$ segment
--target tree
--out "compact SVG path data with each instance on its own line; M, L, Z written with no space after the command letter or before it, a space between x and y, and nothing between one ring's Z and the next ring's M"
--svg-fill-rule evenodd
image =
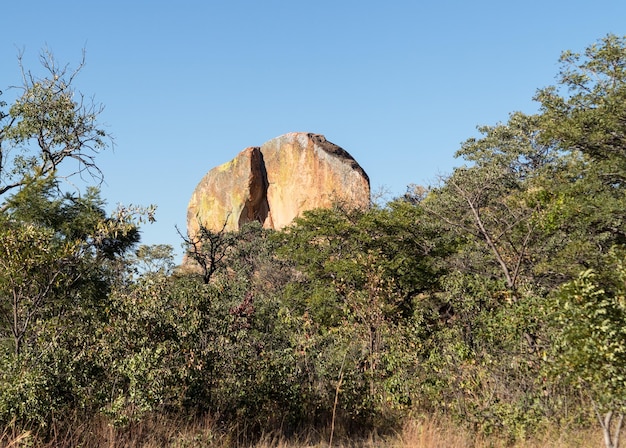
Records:
M22 74L21 94L14 104L9 107L8 112L0 112L0 197L10 191L21 188L33 179L60 173L59 169L63 166L63 177L87 173L101 180L103 175L95 162L95 155L112 141L110 137L97 122L98 116L104 110L102 106L91 102L74 89L73 82L84 66L85 61L84 56L76 69L70 69L69 65L59 66L51 53L45 50L40 57L40 62L47 73L46 77L38 77L22 66L22 54L18 59ZM66 160L74 160L77 164L73 169L67 166ZM0 107L6 107L6 103L0 103Z
M58 66L51 53L44 53L40 58L48 77L40 78L25 70L19 57L23 80L18 99L5 112L6 102L0 105L0 251L0 421L7 422L48 424L53 415L60 415L70 406L88 410L95 399L89 393L101 378L101 372L95 359L94 339L106 317L106 300L113 285L119 283L125 256L139 241L138 225L145 219L153 220L153 207L120 207L108 215L97 188L64 190L62 181L75 174L88 174L101 181L102 175L95 162L95 154L111 140L96 122L102 108L87 101L71 86L84 64L84 58L76 70Z
M441 261L447 268L439 295L442 324L429 341L430 355L423 382L428 395L443 401L449 413L472 423L483 431L507 431L511 436L519 437L556 409L558 400L546 391L546 385L541 379L541 351L552 341L541 307L550 291L576 274L590 257L598 258L598 248L584 251L604 238L592 230L598 214L591 211L589 190L591 186L578 153L572 154L545 135L542 116L512 113L506 123L479 127L481 137L468 139L456 154L466 162L418 202L432 220L432 226L445 235L450 251Z
M170 276L174 271L175 265L173 251L173 246L162 244L155 245L142 245L135 251L133 263L136 267L136 273L150 276Z
M237 236L236 232L226 232L227 221L225 221L223 227L218 231L214 231L199 223L197 232L193 235L189 234L185 237L179 230L179 234L183 240L186 250L186 256L190 258L199 267L204 283L208 284L218 270L224 267L224 259L235 244Z
M558 141L562 148L568 151L578 151L603 166L603 176L607 184L623 183L626 178L626 160L623 149L626 145L626 38L610 34L587 47L583 54L567 51L563 52L560 59L561 65L557 86L552 86L539 90L535 98L541 105L541 113L545 137Z
M604 272L584 271L578 277L561 288L552 309L557 338L553 347L554 351L553 366L557 374L563 376L590 398L599 423L602 427L606 448L618 448L620 433L626 408L626 263L626 253L623 248L614 248L608 257L608 261Z
M471 138L466 141L456 155L465 159L470 164L454 170L453 174L444 180L442 186L430 192L421 204L449 233L456 236L459 246L456 258L457 268L498 276L504 280L508 289L515 291L522 279L530 274L530 262L541 235L539 219L549 197L541 182L553 168L558 155L554 147L541 141L538 117L515 113L510 116L508 123L494 126L483 126L478 129L484 136L479 139ZM491 266L485 269L487 259Z
M113 286L118 284L124 256L138 242L139 234L133 213L120 212L108 217L96 190L89 190L82 196L69 194L58 197L58 187L49 177L25 185L7 200L5 210L0 216L0 339L0 421L7 424L14 418L18 424L33 424L48 425L53 415L62 416L71 406L90 411L98 398L90 395L98 390L103 370L97 360L96 340L108 318L109 296Z
M2 252L0 259L0 293L3 298L2 309L3 327L8 328L12 337L15 356L20 356L25 339L42 310L49 305L48 301L59 291L67 288L78 279L78 273L74 272L74 252L76 248L72 242L66 244L55 240L55 235L51 230L39 228L31 224L14 224L4 222L0 234L0 245Z
M437 344L446 356L434 356L433 370L444 368L444 379L455 379L447 387L467 392L451 396L452 403L474 418L482 407L492 420L502 403L516 406L514 396L521 397L520 408L525 419L535 411L525 403L541 403L543 413L555 411L544 383L527 380L530 375L540 379L541 352L549 348L561 327L570 328L572 336L567 339L582 341L575 349L594 357L600 352L599 345L609 344L608 335L619 339L619 313L609 312L605 294L608 282L578 278L578 272L604 272L602 278L608 276L606 257L612 246L625 244L625 224L622 213L626 206L624 184L625 103L624 74L626 51L623 39L609 36L587 49L583 56L568 52L563 55L559 86L540 90L536 98L541 102L541 113L535 116L512 114L506 124L479 128L483 136L465 142L458 154L469 163L456 171L420 202L456 243L454 253L446 261L452 272L443 279L443 299L449 301L452 317L439 335ZM550 293L570 281L565 289L570 296L588 297L589 303L570 316L555 326L550 326L543 315ZM585 313L617 316L604 340L587 335L588 329L574 329L575 322L585 319ZM614 409L600 419L606 430L618 411ZM601 371L602 359L580 361ZM489 395L496 398L492 402L482 400ZM496 361L490 357L495 353L500 359ZM561 387L557 380L551 387Z
M103 204L96 191L90 191L83 197L66 195L59 198L54 197L57 185L48 178L23 186L20 191L7 200L5 211L0 217L3 223L0 233L0 246L3 252L0 262L0 289L3 305L3 319L13 338L15 354L19 355L30 329L36 320L57 312L52 309L61 305L91 281L100 282L106 275L105 270L108 263L137 243L139 238L137 228L130 218L123 220L107 217L102 208ZM92 269L97 266L99 275ZM94 273L101 278L93 277Z
M298 364L307 374L306 387L319 419L330 418L335 398L339 400L338 412L343 421L359 424L388 423L406 409L413 396L413 370L421 353L419 341L429 332L430 306L428 296L437 283L440 274L436 260L439 239L425 224L423 210L406 201L395 201L384 207L374 207L368 210L348 210L341 207L309 211L292 226L275 236L281 239L279 255L293 262L300 273L286 288L284 303L302 324L294 337L299 348ZM338 396L337 378L341 378L341 392Z
M623 355L625 314L623 308L624 282L623 253L621 249L626 242L626 223L623 218L623 211L626 206L626 159L624 152L626 141L626 38L609 34L586 48L582 54L568 51L562 53L558 85L541 89L535 97L541 104L542 135L553 140L561 149L570 153L574 168L559 185L560 192L557 225L567 237L559 258L580 273L560 288L554 311L558 339L555 345L557 371L590 395L607 447L618 447L624 409Z
M560 58L561 66L557 85L539 90L535 98L541 105L540 125L543 139L549 139L570 157L570 168L555 180L554 189L558 191L558 203L552 217L567 237L563 252L568 261L560 265L576 265L576 274L589 268L598 268L601 259L614 244L622 245L626 243L626 223L623 218L623 211L626 204L626 157L624 151L626 140L626 39L612 35L608 35L586 48L582 54L566 50Z
M381 300L381 309L389 319L395 320L411 315L415 297L437 284L438 268L431 255L436 255L439 249L436 235L429 233L429 229L423 225L424 217L421 209L403 201L393 201L383 208L376 207L369 210L346 210L340 207L307 212L302 219L296 220L296 224L277 237L283 239L279 252L284 257L294 261L312 282L322 281L329 285L342 297L357 292L365 292L371 287L370 295Z

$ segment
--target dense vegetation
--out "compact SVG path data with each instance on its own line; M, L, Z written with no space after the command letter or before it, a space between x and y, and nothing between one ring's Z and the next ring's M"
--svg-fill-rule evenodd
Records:
M42 59L47 75L41 79L25 71L23 91L14 104L0 103L0 424L15 431L35 429L41 441L72 422L104 417L110 425L126 429L158 414L193 420L208 416L224 428L244 428L247 440L272 431L288 435L314 428L332 428L331 435L393 430L408 418L437 414L481 434L495 433L512 441L552 427L583 428L593 419L601 425L607 446L617 447L626 401L626 39L609 35L587 48L583 54L563 53L557 85L537 91L538 114L512 113L506 122L479 128L480 137L467 139L456 154L464 163L436 186L410 188L406 195L361 211L341 205L307 213L284 231L272 232L252 224L236 234L202 229L198 238L183 237L189 258L197 262L197 271L175 269L171 246L139 246L139 227L153 218L153 209L121 208L109 215L95 186L81 192L65 181L74 174L100 176L94 157L110 140L97 121L100 106L88 104L71 86L77 72L56 65L49 54Z

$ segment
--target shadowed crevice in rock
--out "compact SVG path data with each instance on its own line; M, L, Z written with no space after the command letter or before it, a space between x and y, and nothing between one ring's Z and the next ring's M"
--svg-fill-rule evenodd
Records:
M259 147L254 147L251 152L250 163L250 170L251 174L248 187L249 194L238 220L239 229L247 223L257 221L263 224L267 221L269 213L269 204L267 198L267 191L269 184L267 176L267 172L262 153Z

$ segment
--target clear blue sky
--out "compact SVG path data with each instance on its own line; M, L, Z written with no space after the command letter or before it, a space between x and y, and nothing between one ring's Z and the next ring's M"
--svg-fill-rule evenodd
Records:
M537 109L531 98L537 89L554 83L561 50L580 50L609 33L626 35L626 1L620 0L432 1L253 0L103 1L32 0L28 2L5 1L1 9L0 90L20 82L16 53L24 49L27 68L39 71L36 60L40 49L47 46L61 62L76 64L85 47L87 64L75 86L107 107L100 118L115 138L115 152L105 152L96 160L107 178L101 192L112 208L116 204L157 204L157 223L142 227L145 244L169 243L180 253L180 240L174 226L185 229L186 207L195 185L209 169L227 161L247 146L258 146L272 138L291 131L318 132L350 152L370 176L373 191L386 190L390 197L404 194L409 183L429 184L461 163L452 157L462 141L476 134L476 126L506 121L509 113L518 110L531 113Z

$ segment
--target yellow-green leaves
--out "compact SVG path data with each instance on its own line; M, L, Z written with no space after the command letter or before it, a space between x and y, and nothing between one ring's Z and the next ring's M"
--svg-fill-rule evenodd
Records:
M47 176L61 170L66 178L77 173L87 173L101 180L102 174L95 163L95 155L111 141L108 135L98 124L97 119L103 107L85 100L84 96L74 89L73 83L85 60L72 72L66 67L58 67L50 53L44 53L41 60L47 75L40 78L23 69L23 82L21 95L9 109L8 114L0 112L0 188L0 195L17 188L21 187L34 178ZM76 163L73 167L66 163L72 160Z
M563 286L553 308L553 316L557 331L553 364L556 372L566 377L585 390L596 404L605 411L626 409L626 319L626 309L624 305L624 297L626 289L623 279L626 272L623 261L624 251L617 248L608 256L606 271L598 273L591 270L584 271L575 279Z

